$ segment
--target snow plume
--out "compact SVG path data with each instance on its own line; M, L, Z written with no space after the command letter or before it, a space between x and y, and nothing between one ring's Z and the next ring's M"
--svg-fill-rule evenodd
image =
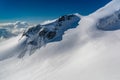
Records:
M19 21L14 22L16 23L4 23L0 24L0 36L1 40L4 39L8 38L19 35L21 33L27 28L30 26L28 23Z
M56 21L56 19L52 20L48 20L41 23L41 25L49 24Z

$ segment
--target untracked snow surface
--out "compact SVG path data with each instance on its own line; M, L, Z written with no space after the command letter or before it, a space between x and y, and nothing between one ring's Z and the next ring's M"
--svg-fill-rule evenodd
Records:
M33 30L33 28L28 29L24 34L23 38L21 38L21 33L19 36L11 38L8 40L4 41L0 43L0 80L120 80L120 29L120 0L112 0L112 1L102 8L91 14L87 16L81 16L78 14L73 14L78 18L72 18L72 22L66 22L66 17L64 23L63 19L64 20L62 17L62 25L65 23L64 27L67 29L61 28L61 27L54 30L56 23L59 19L60 19L61 22L61 18L50 23L42 25L42 30L40 27L40 30L34 33L34 29L36 31L36 25ZM40 45L33 43L35 42L39 43L39 39L43 41L45 41L45 45ZM52 38L49 32L50 32L52 31L56 32L56 36L52 34ZM69 24L79 24L77 25L72 28ZM46 29L48 25L50 25L50 29L48 28L46 32L42 34ZM32 50L34 49L30 55L32 46ZM31 35L31 30L33 31ZM62 33L59 35L60 31ZM70 20L67 17L68 21ZM31 36L35 36L31 38ZM22 53L22 57L20 57L21 55ZM50 35L49 37L47 36ZM60 38L59 40L57 39ZM23 50L26 49L25 51Z

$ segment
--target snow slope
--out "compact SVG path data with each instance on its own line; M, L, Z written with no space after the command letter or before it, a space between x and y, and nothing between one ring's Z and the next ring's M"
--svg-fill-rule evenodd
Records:
M102 8L91 14L87 16L83 16L79 22L79 24L76 28L65 31L63 37L61 41L53 42L48 43L46 46L36 50L34 54L30 56L27 54L21 59L20 59L16 56L19 55L19 50L20 52L23 45L25 38L24 38L20 41L18 41L19 37L10 39L10 40L0 43L1 48L0 49L0 60L1 58L0 65L0 80L120 80L120 58L119 60L120 54L120 32L119 28L113 28L115 27L119 27L119 17L120 1L118 0L112 0L112 1ZM100 20L104 20L109 23L107 24L106 24ZM118 21L118 23L114 22L114 20ZM9 42L14 41L16 42L11 43ZM4 59L1 59L3 55ZM8 55L12 55L11 54L13 55L9 57ZM118 14L115 13L118 12Z

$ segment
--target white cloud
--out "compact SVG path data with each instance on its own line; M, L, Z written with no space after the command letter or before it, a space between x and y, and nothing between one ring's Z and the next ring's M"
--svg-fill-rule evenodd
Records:
M9 23L1 23L0 26L0 39L6 38L10 38L11 37L19 34L23 32L26 28L30 26L27 22L15 21L17 22Z

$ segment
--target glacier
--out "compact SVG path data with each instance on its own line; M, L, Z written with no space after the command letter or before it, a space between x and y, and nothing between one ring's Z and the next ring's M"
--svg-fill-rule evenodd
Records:
M108 3L108 4L87 16L82 16L78 14L75 14L76 18L75 19L75 23L73 26L69 26L71 22L69 22L69 24L64 23L68 26L63 26L67 29L62 28L58 28L55 32L58 34L51 37L46 37L48 36L50 31L54 31L56 23L59 19L53 21L48 23L45 23L41 25L35 25L34 27L29 28L23 33L23 37L21 38L22 34L4 41L0 42L0 47L1 45L0 52L0 80L119 80L120 78L120 53L120 34L120 21L119 17L120 13L120 0L112 0L112 1ZM43 34L39 37L40 39L44 37L43 41L46 44L41 46L39 43L38 45L39 40L37 35L46 29L48 30L44 36ZM21 55L21 52L25 49L24 44L25 42L27 45L27 49L26 54L22 54L22 57L19 58L19 55ZM32 55L29 54L31 50L29 46L31 46L36 49L33 51ZM31 41L37 41L37 43L37 44L31 43ZM38 26L40 27L40 29L36 29L37 27ZM34 29L38 31L34 33ZM72 25L74 22L74 20L72 20ZM32 29L33 33L31 35L31 31Z

